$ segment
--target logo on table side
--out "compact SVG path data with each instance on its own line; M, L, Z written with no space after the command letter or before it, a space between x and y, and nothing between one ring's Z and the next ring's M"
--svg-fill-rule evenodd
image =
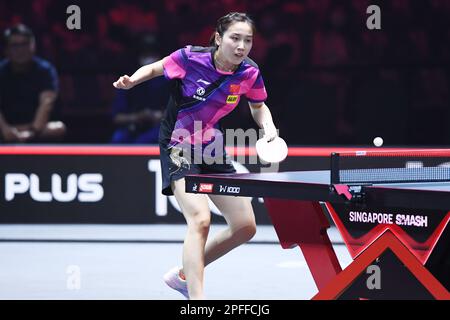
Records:
M219 190L220 193L230 193L239 194L240 192L240 187L230 186L226 186L220 185Z
M205 183L200 183L199 190L199 192L210 193L212 193L213 189L213 184Z
M206 101L206 99L202 97L205 93L206 92L204 88L202 87L198 87L196 91L196 94L193 95L193 99L194 98L201 101Z
M349 214L349 221L352 222L364 223L387 224L395 224L401 226L412 226L426 228L428 227L428 216L424 215L402 214L393 214L372 212L350 211Z

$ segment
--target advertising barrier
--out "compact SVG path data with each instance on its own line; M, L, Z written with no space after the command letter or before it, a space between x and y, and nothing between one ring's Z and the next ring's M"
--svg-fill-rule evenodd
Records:
M0 223L73 223L118 224L184 223L184 219L175 198L161 195L161 172L158 147L152 146L139 147L107 146L2 146L0 150ZM234 163L238 172L290 171L301 170L328 170L330 166L330 152L359 150L356 148L310 148L290 147L288 158L277 166L273 167L249 161L249 157L256 154L253 148L239 148L227 151L230 155L237 159ZM262 198L253 198L252 202L258 224L271 224L265 209ZM225 222L216 207L211 203L212 216L213 222Z

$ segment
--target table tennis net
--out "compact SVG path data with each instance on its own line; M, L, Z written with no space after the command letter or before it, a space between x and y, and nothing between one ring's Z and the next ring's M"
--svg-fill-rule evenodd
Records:
M361 184L384 183L404 183L427 182L445 182L450 181L450 150L444 149L432 149L428 150L400 151L363 151L339 153L333 153L331 156L331 184Z

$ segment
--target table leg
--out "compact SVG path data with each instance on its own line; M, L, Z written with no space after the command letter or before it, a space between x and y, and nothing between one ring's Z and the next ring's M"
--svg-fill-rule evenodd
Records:
M321 207L319 202L313 201L288 200L271 198L265 198L264 201L281 245L285 249L292 248L297 245L301 248L303 254L319 291L342 270L327 233L326 231L330 226L328 221Z

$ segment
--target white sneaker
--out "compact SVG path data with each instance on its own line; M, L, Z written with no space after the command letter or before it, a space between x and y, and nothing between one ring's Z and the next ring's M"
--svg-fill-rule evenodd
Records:
M168 271L163 277L164 280L167 285L173 289L176 290L182 294L187 299L189 299L189 296L187 286L187 282L179 277L179 272L181 268L177 266Z

